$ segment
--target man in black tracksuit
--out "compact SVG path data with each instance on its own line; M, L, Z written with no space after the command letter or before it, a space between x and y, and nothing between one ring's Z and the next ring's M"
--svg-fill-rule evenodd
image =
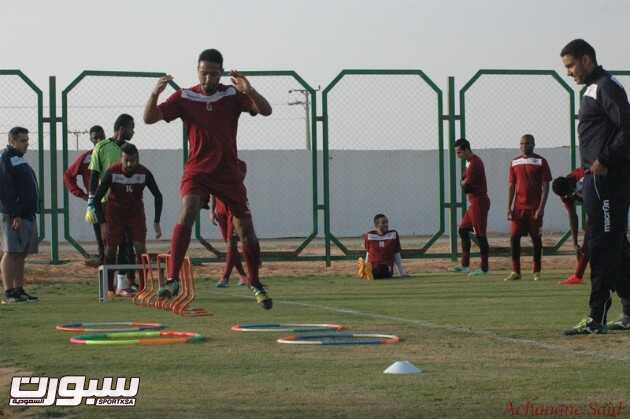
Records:
M38 253L38 238L36 220L38 193L36 177L34 172L24 157L29 145L28 129L21 127L13 127L9 133L9 143L5 149L0 151L0 265L4 294L0 303L6 304L37 301L38 298L29 294L24 291L24 268L27 255Z
M630 106L625 90L618 81L598 65L593 47L583 40L577 39L566 45L560 54L569 76L573 77L577 83L586 85L580 106L578 131L582 164L586 171L583 186L584 207L588 216L588 251L590 256L592 289L589 302L590 315L573 328L566 331L566 335L605 333L607 329L607 313L612 303L611 295L614 290L621 298L624 314L621 319L611 324L610 329L630 330L630 247L626 235L628 224L628 210L630 203Z

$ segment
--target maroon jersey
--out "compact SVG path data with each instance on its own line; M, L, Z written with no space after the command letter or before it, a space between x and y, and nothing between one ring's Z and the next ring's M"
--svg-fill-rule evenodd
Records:
M95 201L97 212L102 214L101 201L109 189L107 207L107 211L113 213L119 214L127 218L138 216L144 217L144 211L143 194L145 187L149 188L155 198L155 218L154 222L159 223L162 207L162 197L152 174L145 166L138 165L133 174L127 175L123 173L122 163L117 163L110 167L106 172L99 186L95 195Z
M514 209L526 209L535 210L539 206L542 194L542 187L544 182L550 182L552 179L550 170L546 159L536 154L528 156L522 155L513 159L510 164L508 182L515 185L515 198Z
M398 233L394 230L390 230L382 235L375 230L373 230L364 235L364 246L368 253L368 260L374 267L382 263L391 267L393 266L395 254L401 252L401 247Z
M466 162L466 170L464 171L463 178L466 184L466 190L468 199L472 201L472 200L480 198L487 197L487 185L484 165L482 161L478 156L474 155L470 161Z
M92 150L88 150L80 154L64 173L63 178L64 184L73 195L80 198L87 198L88 196L87 192L90 184L90 176L89 166L91 159ZM85 191L78 186L77 180L77 176L81 176Z
M241 111L256 115L250 98L237 91L234 87L220 84L213 95L205 95L200 85L187 89L180 90L171 95L167 100L159 105L164 120L169 122L177 118L182 118L188 133L189 147L189 156L185 166L184 171L188 173L210 174L220 167L223 174L228 178L241 176L237 155L236 141L238 121Z
M575 182L575 191L573 195L569 197L561 197L562 202L567 210L571 210L574 206L576 201L581 203L582 199L582 192L585 169L580 167L570 172L566 177L570 179L573 182Z

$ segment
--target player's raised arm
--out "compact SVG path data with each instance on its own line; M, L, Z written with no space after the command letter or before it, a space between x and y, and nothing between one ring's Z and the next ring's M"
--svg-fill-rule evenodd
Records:
M252 110L256 113L264 116L268 116L272 114L272 108L268 101L252 87L248 79L241 73L236 70L231 70L230 72L231 80L235 88L241 93L247 96L251 101Z
M173 78L170 74L159 78L153 90L145 107L143 117L145 124L151 124L155 123L164 119L162 113L157 104L158 99L160 94L164 91L166 87Z

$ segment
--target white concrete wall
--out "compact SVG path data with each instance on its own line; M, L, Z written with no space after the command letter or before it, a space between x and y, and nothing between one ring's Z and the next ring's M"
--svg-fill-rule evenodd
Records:
M331 155L331 220L333 233L338 236L357 236L371 227L372 216L383 211L390 217L391 225L403 235L424 235L434 233L439 227L437 151L413 150L375 151L332 150ZM304 237L312 232L312 209L311 154L302 150L252 150L241 152L241 156L248 164L247 186L258 235L263 238ZM141 150L141 162L152 170L164 196L162 227L167 237L176 219L180 206L178 189L182 166L181 150ZM488 149L477 151L485 164L490 198L492 202L489 217L489 232L508 232L508 224L505 218L507 193L507 171L510 160L519 153L516 149ZM86 203L70 196L70 224L72 236L79 240L92 240L92 229L82 220ZM567 227L566 215L558 199L551 194L545 216L545 231L565 231ZM548 159L554 177L567 173L570 166L568 147L535 150ZM204 237L217 238L216 228L208 223L203 212L203 230ZM145 195L148 221L153 218L153 200L148 190ZM448 162L445 158L444 170L445 196L449 201L448 182ZM50 199L49 176L45 176L47 207ZM26 155L35 166L36 151ZM319 201L323 203L321 179L319 183L320 196ZM47 222L47 237L50 237L50 216ZM49 160L47 155L45 171L49 173ZM70 162L76 156L77 152L70 152ZM63 237L63 223L60 223L60 237ZM320 235L323 230L323 222L320 216ZM62 191L61 175L57 190ZM321 167L322 156L319 152L318 161ZM61 168L61 152L57 163ZM60 194L59 203L61 208L63 202Z

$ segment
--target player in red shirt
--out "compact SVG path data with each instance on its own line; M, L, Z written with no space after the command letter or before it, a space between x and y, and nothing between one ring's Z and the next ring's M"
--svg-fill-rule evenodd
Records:
M242 265L240 256L237 245L238 237L235 237L234 227L232 220L232 216L228 208L220 199L213 196L211 206L211 219L212 223L219 226L223 238L227 246L226 257L226 263L222 279L215 285L219 288L223 288L228 287L229 278L234 267L240 275L239 285L247 285L247 277Z
M589 261L587 249L587 234L584 235L583 245L579 247L578 236L578 217L576 209L576 202L582 202L582 185L585 172L584 168L580 167L571 172L565 177L557 177L552 183L552 189L560 198L568 213L569 217L573 243L576 253L578 261L575 273L568 278L560 282L561 285L566 285L583 284L583 276Z
M169 268L168 280L159 293L162 298L170 298L179 292L179 274L190 240L193 223L202 204L208 202L210 195L215 195L225 203L233 217L234 226L240 238L247 267L249 284L258 302L266 309L272 309L272 301L258 278L260 250L248 204L243 174L239 169L236 142L238 120L242 112L267 116L273 112L269 102L253 88L247 78L237 71L231 71L232 86L224 85L219 82L223 73L223 57L219 51L210 48L199 55L197 70L200 83L192 88L179 90L158 106L158 98L173 77L167 76L160 78L149 99L144 111L144 120L148 125L163 120L169 122L178 118L182 119L187 130L189 143L189 157L185 165L180 190L182 197L182 208L178 222L174 227L171 243L171 254L172 262Z
M80 154L64 173L63 178L64 186L76 197L87 201L88 199L90 184L90 172L89 167L92 151L91 149ZM101 225L96 222L93 226L98 248L98 260L89 261L98 265L103 262L104 256L104 247L101 232ZM94 146L105 138L105 132L101 126L95 125L89 129L90 140ZM79 186L77 180L79 176L81 176L84 189Z
M151 172L145 167L139 163L139 156L137 148L133 144L127 143L121 147L122 155L121 161L107 169L96 191L95 198L96 213L101 223L106 222L107 228L105 259L107 264L114 264L116 257L116 249L123 243L126 229L130 235L137 257L146 253L146 222L143 199L143 193L146 186L153 195L155 200L154 229L158 240L161 236L160 220L162 209L162 195ZM115 293L124 296L129 296L133 294L130 286L124 287L119 284ZM109 291L114 293L113 271L108 279ZM101 200L109 190L108 201L103 215L103 206Z
M377 214L374 218L374 223L375 229L370 231L364 235L364 244L366 251L365 263L370 263L374 279L380 279L391 278L393 275L393 267L396 266L401 277L407 277L408 275L402 264L400 255L401 247L398 233L394 230L389 230L388 219L384 214Z
M533 276L534 280L541 280L541 272L542 241L541 230L543 222L544 210L548 196L551 173L546 159L534 153L535 141L534 137L528 133L521 137L520 144L521 155L512 160L509 169L509 185L507 219L511 221L511 245L513 270L509 276L504 279L508 281L521 279L520 261L520 239L522 235L530 234L533 245Z
M472 152L469 141L462 138L455 142L455 150L458 158L466 160L466 167L461 184L463 190L467 195L469 205L458 229L462 244L462 252L461 265L450 269L454 272L469 272L471 242L470 233L474 232L479 243L481 259L481 265L480 269L470 272L468 276L482 276L488 273L488 264L489 246L487 238L487 219L490 206L490 202L487 192L487 186L484 165L481 159Z

